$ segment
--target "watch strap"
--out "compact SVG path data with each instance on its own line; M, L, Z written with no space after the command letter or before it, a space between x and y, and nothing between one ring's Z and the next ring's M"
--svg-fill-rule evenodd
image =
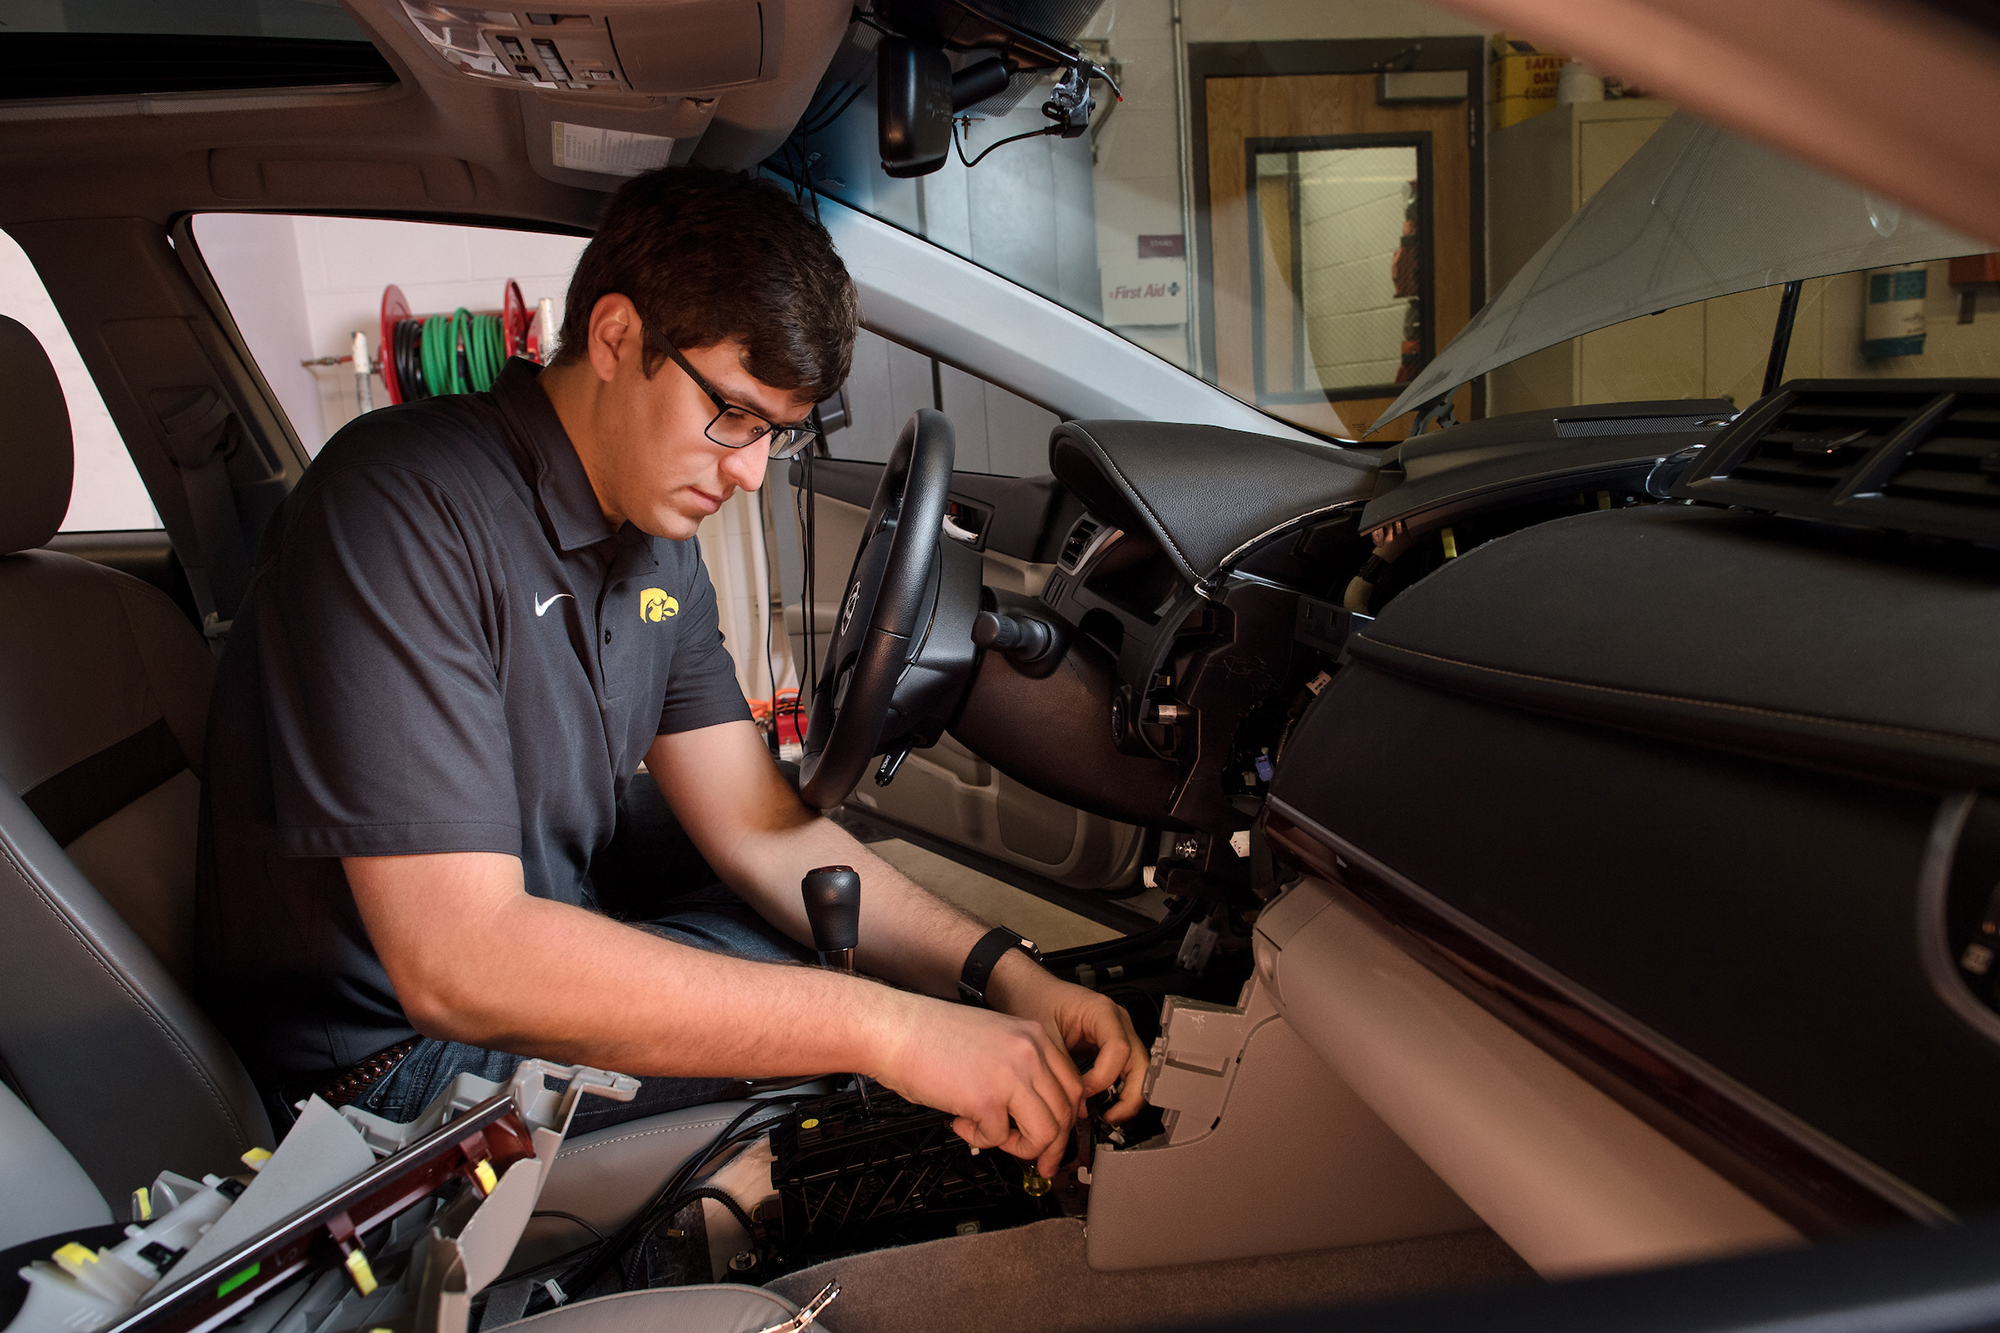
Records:
M958 984L959 995L962 1001L969 1004L986 1005L985 993L993 968L1009 950L1020 949L1039 964L1040 955L1032 941L1005 927L996 927L985 934L974 946L966 958Z

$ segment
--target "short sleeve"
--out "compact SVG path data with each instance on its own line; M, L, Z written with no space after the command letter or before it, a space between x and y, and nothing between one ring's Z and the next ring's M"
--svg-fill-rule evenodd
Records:
M679 617L686 625L687 636L677 644L657 729L659 735L675 734L733 721L748 720L751 715L736 676L734 661L727 650L720 628L716 596L705 566L697 551L693 556L689 593Z
M481 558L463 515L443 486L408 468L377 460L314 478L255 583L257 634L281 853L293 856L392 855L461 851L521 852L521 834L508 725L500 681L492 560Z

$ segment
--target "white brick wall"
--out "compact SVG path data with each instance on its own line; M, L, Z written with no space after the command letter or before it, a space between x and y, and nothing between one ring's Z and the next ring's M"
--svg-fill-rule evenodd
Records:
M371 351L379 356L380 301L385 285L399 285L416 314L447 313L462 305L475 311L499 310L508 278L518 282L530 307L544 295L554 300L559 324L565 290L586 239L518 231L369 219L217 214L196 219L196 239L261 367L310 454L355 414L353 375L348 367L302 367L300 361L347 354L355 330L367 334ZM386 392L378 375L372 385L376 406L388 405Z

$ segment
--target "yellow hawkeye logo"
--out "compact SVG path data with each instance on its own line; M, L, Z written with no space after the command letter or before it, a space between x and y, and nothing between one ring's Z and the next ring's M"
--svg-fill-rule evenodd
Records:
M660 588L649 588L642 591L640 597L640 613L643 622L658 622L677 615L679 608L678 600Z

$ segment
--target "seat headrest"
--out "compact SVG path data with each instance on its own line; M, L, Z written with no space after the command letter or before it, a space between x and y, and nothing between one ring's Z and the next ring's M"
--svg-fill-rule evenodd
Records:
M5 480L0 482L0 555L43 547L57 532L69 506L74 470L73 439L65 397L54 367L35 335L18 321L0 315L0 458Z

